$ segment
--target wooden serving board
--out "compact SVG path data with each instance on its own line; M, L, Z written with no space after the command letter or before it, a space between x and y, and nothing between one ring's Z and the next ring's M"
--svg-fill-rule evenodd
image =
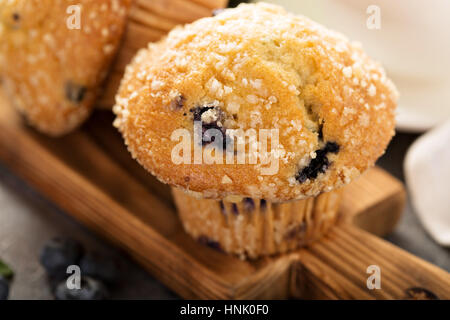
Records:
M326 237L307 248L289 254L252 261L244 261L198 244L185 233L177 218L168 187L158 182L131 159L119 135L111 125L113 117L109 111L96 111L91 119L78 131L60 139L44 137L24 125L21 118L9 105L0 91L0 160L51 200L78 220L123 248L161 281L184 298L213 298L234 299L277 298L386 299L398 299L410 297L409 288L424 288L440 298L450 298L450 274L390 244L374 235L382 235L392 230L400 216L405 202L405 192L401 183L378 167L374 168L344 189L340 223ZM368 290L366 284L368 276L366 270L369 265L380 266L382 290Z
M198 244L184 232L177 216L168 187L160 183L138 165L129 155L120 136L111 125L113 117L110 111L96 111L88 122L78 131L59 139L46 138L24 125L21 117L11 108L0 89L0 160L65 211L95 231L122 247L156 277L184 298L242 299L267 298L348 299L397 299L435 295L439 298L450 298L450 274L376 237L392 231L401 214L405 200L405 192L401 183L378 167L370 170L359 179L345 188L341 208L341 221L326 237L310 246L292 253L253 261L243 261ZM227 0L134 0L124 40L98 104L109 109L125 66L137 50L148 42L157 40L177 24L191 21L211 13L212 9L224 6ZM369 265L378 265L381 271L381 290L369 290L365 284L369 275L365 272Z

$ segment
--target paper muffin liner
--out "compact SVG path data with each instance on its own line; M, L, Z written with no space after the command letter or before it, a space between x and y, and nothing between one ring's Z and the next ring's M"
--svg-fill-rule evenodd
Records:
M322 236L335 224L338 217L340 190L336 190L307 199L281 203L272 203L260 199L244 198L238 202L232 202L202 199L194 198L178 188L172 188L174 199L185 231L200 242L228 253L238 255L242 258L256 258L290 251L306 245Z

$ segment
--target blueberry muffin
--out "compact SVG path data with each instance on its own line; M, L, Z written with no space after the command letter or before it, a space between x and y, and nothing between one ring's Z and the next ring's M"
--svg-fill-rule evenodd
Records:
M0 76L13 105L21 111L30 124L46 134L56 136L67 133L79 125L89 114L101 83L106 75L108 67L113 57L123 32L130 0L101 0L97 1L81 0L13 0L0 2Z
M290 14L278 6L260 3L240 5L174 30L164 39L141 50L128 67L116 98L114 125L119 129L133 157L161 181L174 187L174 197L186 230L194 236L225 251L253 257L286 251L307 243L323 234L336 219L340 187L356 178L374 163L383 152L394 133L394 114L397 97L396 89L380 65L366 55L359 44L350 42L343 36L304 17Z

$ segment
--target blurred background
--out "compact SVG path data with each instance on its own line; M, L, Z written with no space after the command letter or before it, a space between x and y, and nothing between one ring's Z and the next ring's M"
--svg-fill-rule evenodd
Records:
M398 113L398 130L385 155L377 163L405 183L404 159L411 145L421 136L450 119L450 18L450 1L442 0L294 0L266 0L283 6L289 11L305 15L331 28L342 32L352 40L361 42L368 53L382 63L400 91L401 97ZM97 237L42 197L0 163L0 259L9 265L15 272L14 282L11 288L10 299L51 299L52 295L46 283L45 273L38 261L39 252L46 241L54 236L70 236L93 248L117 260L124 275L121 279L120 290L115 290L112 298L156 299L178 298L128 258L125 254ZM444 245L438 244L422 224L409 192L408 201L402 218L396 230L385 239L450 272L450 249ZM381 25L374 29L367 28L367 19L374 11L368 12L367 8L372 5L378 6ZM444 157L441 161L448 168L442 171L442 182L450 181L449 173L450 159L446 162ZM443 135L439 144L443 150L448 149L450 137ZM450 217L448 201L442 204ZM240 1L231 1L229 6L234 6ZM430 169L434 163L428 163ZM439 153L440 158L446 153ZM422 149L427 150L426 144Z
M450 118L450 74L450 20L447 16L450 12L450 2L443 0L399 0L395 1L385 0L267 0L267 2L281 5L293 13L302 14L332 29L342 32L350 39L362 43L364 50L372 57L382 62L389 76L393 80L401 94L401 98L398 113L398 128L403 132L422 132ZM367 19L379 13L380 22L379 28L368 28ZM377 13L372 5L380 9Z

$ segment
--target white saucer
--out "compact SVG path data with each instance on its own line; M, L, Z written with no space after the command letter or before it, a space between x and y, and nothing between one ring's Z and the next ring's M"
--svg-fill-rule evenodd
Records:
M397 85L400 92L400 97L399 106L397 110L397 130L404 132L410 132L419 133L427 131L432 128L437 126L450 118L450 81L446 83L440 82L432 84L423 82L420 86L416 86L410 85L404 86L405 81L394 81ZM402 92L408 93L402 95Z

